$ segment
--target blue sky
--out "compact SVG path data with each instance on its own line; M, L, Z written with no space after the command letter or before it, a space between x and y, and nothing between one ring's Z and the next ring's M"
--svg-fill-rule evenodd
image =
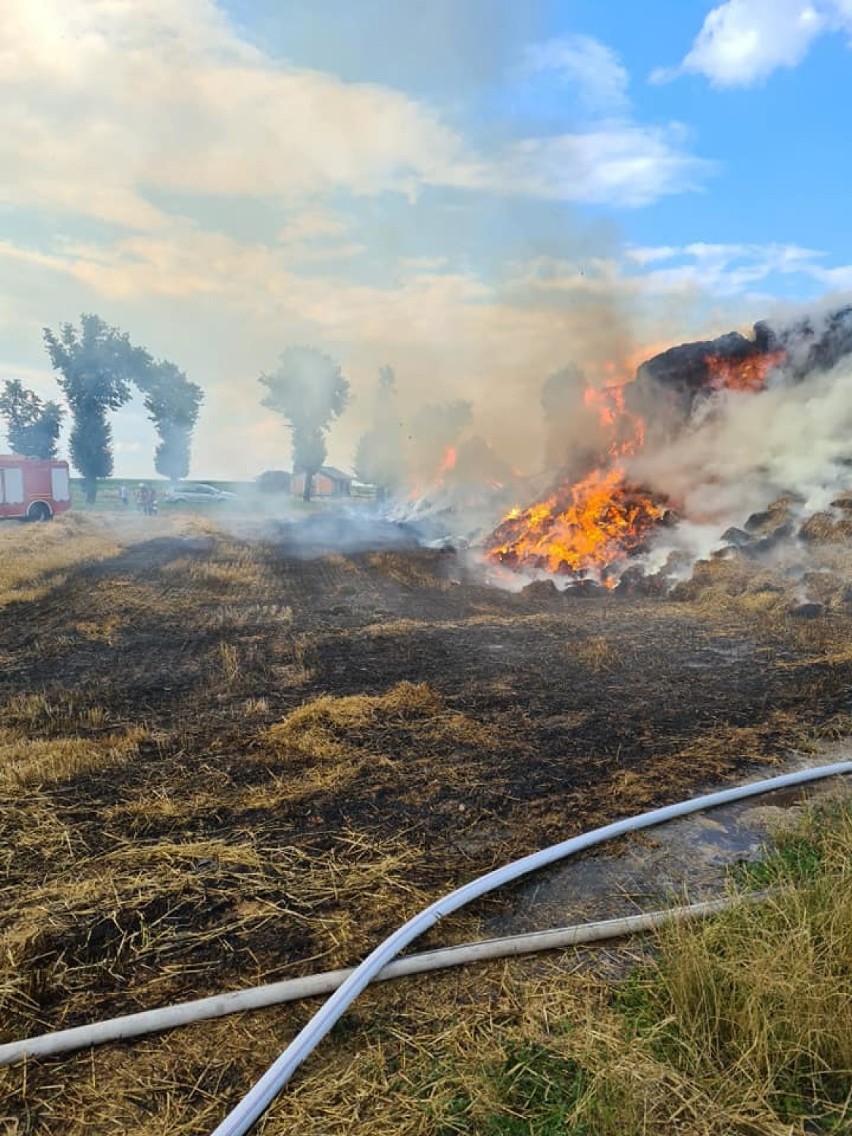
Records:
M429 0L5 0L0 13L0 136L5 184L0 190L0 378L20 377L47 395L55 392L41 345L41 328L94 310L159 356L173 359L208 391L196 445L196 475L244 477L287 462L286 430L261 407L256 377L288 343L314 343L337 355L357 400L332 437L331 457L345 466L369 414L377 367L386 362L396 367L405 414L428 400L463 396L473 401L477 431L532 464L542 439L536 392L549 371L575 361L596 381L664 344L744 324L786 305L840 300L852 290L852 237L847 221L852 0L609 0ZM117 473L149 476L154 437L137 405L116 418Z

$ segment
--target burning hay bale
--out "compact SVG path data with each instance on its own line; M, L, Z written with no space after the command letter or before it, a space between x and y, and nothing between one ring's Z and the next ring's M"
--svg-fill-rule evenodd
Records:
M842 452L846 403L841 396L845 373L830 370L852 353L852 308L845 308L819 322L804 321L785 327L756 323L751 339L738 332L669 349L642 363L634 377L600 389L588 384L582 393L583 413L596 412L595 447L587 453L580 441L550 490L532 504L509 511L486 542L486 558L516 571L549 572L580 580L588 578L613 586L634 558L650 551L686 549L699 542L694 531L665 543L660 530L686 522L702 531L703 556L718 542L742 555L757 558L791 546L806 498L841 478L850 457ZM847 541L852 534L852 495L844 493L835 500L840 515L819 514L803 522L797 536L809 544ZM790 464L800 472L801 483L767 505L759 504L788 480ZM813 443L801 440L800 420L809 428ZM585 453L586 468L577 473L577 454ZM572 373L574 387L585 379ZM716 520L720 536L709 533ZM806 395L795 393L807 383Z
M790 495L784 495L773 502L764 509L751 514L744 523L743 527L750 534L766 535L780 526L789 523L794 517L794 504L801 504L801 499L796 499Z
M709 341L696 342L673 347L642 364L628 390L629 404L635 413L647 417L653 410L656 433L673 431L689 419L698 399L720 389L754 392L763 389L771 371L783 361L784 351L770 348L770 338L755 325L755 338L748 339L736 331Z
M739 554L755 558L761 557L769 553L792 538L795 532L795 525L791 522L786 522L772 528L768 528L763 535L733 526L726 530L720 538L720 542L726 547L722 550L725 554L732 550Z
M522 589L522 595L530 599L553 600L559 598L560 592L552 578L533 581Z
M792 580L785 581L755 560L747 557L717 557L709 560L701 560L696 563L689 579L678 582L669 593L671 599L680 602L695 602L706 608L716 608L735 603L756 615L771 615L781 611L794 595L796 586Z
M510 513L490 538L489 558L512 568L529 568L582 577L586 573L597 575L605 582L611 566L642 550L646 537L666 515L666 506L641 489L624 482L619 468L605 473L596 470L580 485L561 485L548 499L522 512Z

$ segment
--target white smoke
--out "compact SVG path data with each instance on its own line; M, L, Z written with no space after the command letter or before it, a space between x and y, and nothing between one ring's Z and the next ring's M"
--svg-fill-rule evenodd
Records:
M827 372L814 372L796 383L783 371L776 372L770 385L758 394L719 391L677 438L651 452L642 453L629 464L629 477L673 500L683 522L661 536L660 544L702 555L729 525L742 525L752 513L762 510L783 495L794 497L803 516L825 508L852 481L852 361L848 356Z

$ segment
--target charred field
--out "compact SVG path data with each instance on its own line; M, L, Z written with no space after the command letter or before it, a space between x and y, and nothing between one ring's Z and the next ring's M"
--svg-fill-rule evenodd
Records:
M459 553L411 547L302 557L271 530L243 525L238 535L201 519L157 518L146 525L71 515L51 525L0 530L0 834L0 1041L354 962L426 902L492 867L598 824L734 780L849 733L852 722L852 576L845 547L812 544L809 575L736 555L700 565L691 582L666 595L560 592L541 584L514 594L484 585ZM191 1027L158 1037L0 1070L0 1122L11 1132L205 1132L240 1098L312 1011L301 1004ZM401 1046L408 1014L474 997L459 980L435 979L410 1001L393 992L373 993L313 1059L338 1074L350 1036L378 1014ZM467 938L506 901L499 895L437 929L425 947ZM264 1132L290 1131L286 1100L270 1113ZM819 610L794 614L806 585ZM351 1131L321 1112L316 1131Z

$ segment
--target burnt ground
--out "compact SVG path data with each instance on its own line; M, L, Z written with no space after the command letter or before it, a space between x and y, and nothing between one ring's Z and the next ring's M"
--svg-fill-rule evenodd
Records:
M261 529L238 538L200 525L181 534L157 519L116 554L78 562L60 575L35 575L34 595L0 607L0 787L4 804L0 820L0 1041L245 985L352 963L426 901L501 863L603 822L727 782L849 730L852 622L839 587L815 619L795 619L783 578L753 564L719 562L677 597L553 592L539 585L515 595L484 586L455 552L414 548L297 558L286 543ZM126 1115L100 1127L82 1088L68 1097L85 1057L69 1057L0 1072L0 1115L22 1132L157 1130L157 1091L125 1099ZM216 1107L244 1092L274 1052L248 1055L237 1042L216 1059ZM178 1056L155 1039L139 1047L190 1118L198 1111L198 1087ZM506 901L498 896L433 934L427 946L467 935ZM135 1052L129 1044L98 1051L101 1084ZM276 1026L286 1036L301 1011L286 1011ZM204 1131L185 1118L174 1132Z

